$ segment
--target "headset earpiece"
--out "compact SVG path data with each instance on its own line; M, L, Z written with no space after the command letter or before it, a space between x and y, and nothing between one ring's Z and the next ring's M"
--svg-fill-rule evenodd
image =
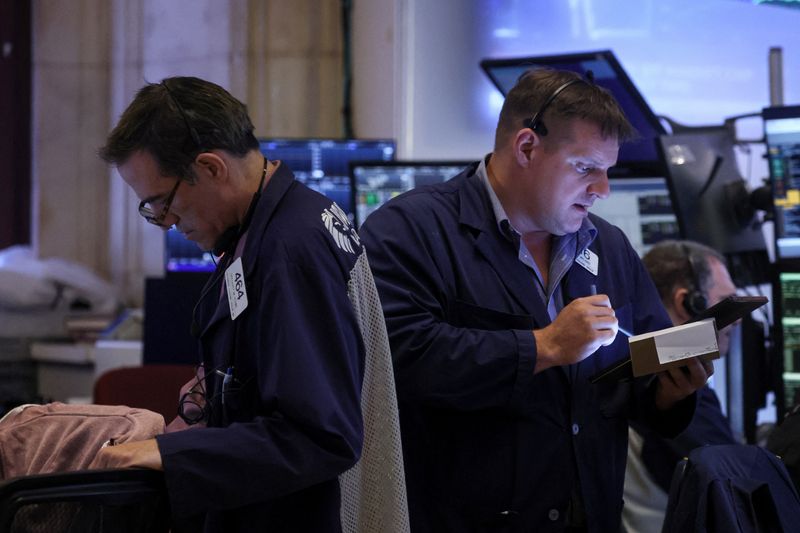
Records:
M707 309L707 299L701 290L694 256L685 244L682 247L688 264L690 277L691 286L683 301L684 308L691 317L695 317Z
M707 309L707 302L705 297L699 290L690 290L684 299L684 306L689 314L693 317L698 315Z

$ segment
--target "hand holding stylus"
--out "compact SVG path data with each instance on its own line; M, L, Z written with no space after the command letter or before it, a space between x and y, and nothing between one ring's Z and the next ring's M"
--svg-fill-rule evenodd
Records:
M537 357L534 372L536 373L553 366L563 366L577 363L588 357L599 348L613 343L617 334L618 322L607 295L595 295L575 299L565 306L548 326L532 331L537 345ZM592 288L596 293L596 287Z
M617 330L625 335L629 337L633 336L633 334L618 324L617 325ZM591 284L590 287L590 294L594 296L595 295L597 295L597 288L595 284Z

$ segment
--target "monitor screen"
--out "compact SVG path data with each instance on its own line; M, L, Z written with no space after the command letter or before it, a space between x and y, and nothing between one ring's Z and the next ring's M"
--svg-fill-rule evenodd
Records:
M213 255L209 252L203 252L196 243L187 239L178 231L174 228L170 228L165 234L165 246L164 250L165 258L165 270L168 272L210 272L214 270L216 266Z
M396 146L394 140L312 139L260 139L260 150L271 160L279 160L287 164L294 174L297 180L333 200L353 219L352 192L349 164L352 161L391 161L395 159Z
M360 226L370 213L392 198L416 187L446 181L461 172L470 163L466 161L428 162L412 161L399 161L395 162L356 162L351 164L351 175L355 185L354 194L355 217L356 223Z
M724 126L701 128L697 131L661 136L659 144L666 163L675 211L684 237L707 245L726 255L766 251L766 245L761 227L757 224L752 215L737 209L745 183L739 171L734 148L734 133Z
M356 160L392 161L395 157L396 147L394 140L321 139L317 138L294 139L284 138L259 139L261 151L271 160L279 160L287 164L294 174L297 180L333 200L354 220L355 216L352 204L352 190L349 163ZM202 252L195 243L187 240L176 230L172 229L165 233L165 269L170 272L183 271L213 271L215 267L211 254Z
M526 71L536 67L548 67L561 70L572 70L584 76L591 69L596 84L610 91L620 105L628 119L640 135L639 139L623 144L619 154L619 162L625 164L645 165L660 170L661 162L656 145L658 137L666 132L663 126L614 55L610 50L560 55L526 57L503 59L485 59L480 62L481 67L501 93L505 96L516 83L519 77Z
M769 164L775 219L774 231L777 258L800 258L800 106L767 108L763 110L764 128Z
M666 178L662 176L616 177L611 176L609 180L611 193L607 199L595 201L590 211L617 226L623 231L641 258L653 245L662 240L680 238L679 226L673 208Z
M800 392L800 271L793 272L780 272L779 277L779 285L780 297L778 303L778 316L780 320L781 345L783 356L783 366L784 372L783 376L785 393L788 405L792 405L796 392Z

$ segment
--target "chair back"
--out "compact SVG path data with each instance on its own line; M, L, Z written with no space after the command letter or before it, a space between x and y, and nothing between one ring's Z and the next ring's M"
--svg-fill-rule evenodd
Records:
M104 373L97 379L94 388L94 403L104 405L124 405L131 407L147 409L161 414L168 423L177 416L180 388L196 374L194 365L154 364L143 365L143 366L115 368Z
M142 469L127 469L123 470L98 470L28 476L16 478L0 483L0 531L11 533L165 533L170 530L168 500L162 472Z

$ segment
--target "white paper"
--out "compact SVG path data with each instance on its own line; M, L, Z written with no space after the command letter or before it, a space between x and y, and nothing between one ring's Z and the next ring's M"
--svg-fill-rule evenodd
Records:
M716 331L713 318L683 325L653 333L659 364L685 359L718 351Z

